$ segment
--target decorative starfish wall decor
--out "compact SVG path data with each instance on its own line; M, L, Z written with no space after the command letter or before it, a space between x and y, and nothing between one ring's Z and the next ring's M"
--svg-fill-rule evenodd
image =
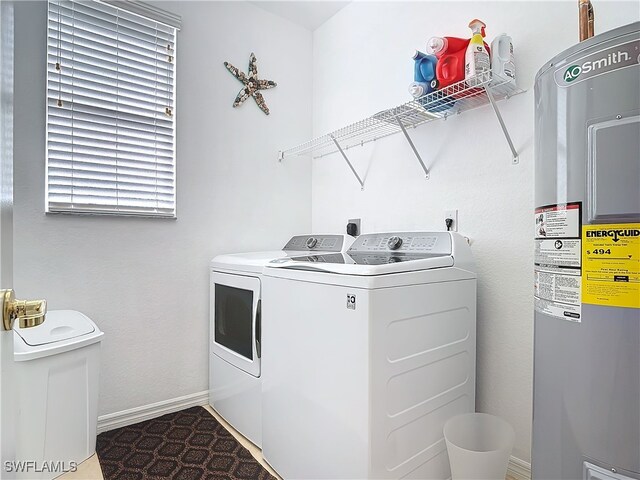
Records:
M269 115L270 111L266 104L264 96L258 91L273 88L277 86L276 82L268 80L262 80L258 79L258 75L255 54L251 53L250 58L248 75L238 69L228 62L224 62L225 67L240 81L245 85L238 94L233 104L233 108L241 105L245 100L251 96L255 99L256 103L265 114Z

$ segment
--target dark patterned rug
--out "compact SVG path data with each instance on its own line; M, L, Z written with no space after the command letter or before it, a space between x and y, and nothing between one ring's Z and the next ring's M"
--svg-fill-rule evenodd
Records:
M208 411L201 407L193 407L182 411L132 425L105 432L98 436L96 449L105 480L152 480L156 479L189 480L272 480L273 478L258 462Z

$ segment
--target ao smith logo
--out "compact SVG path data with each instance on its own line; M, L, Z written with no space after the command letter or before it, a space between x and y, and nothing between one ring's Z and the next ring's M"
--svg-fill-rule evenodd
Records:
M619 229L615 230L611 229L612 230L590 230L586 232L586 237L612 237L612 242L618 242L621 238L628 237L636 237L640 236L640 230L636 229Z
M586 61L580 65L573 65L567 68L563 77L564 81L571 82L578 78L581 74L585 73L594 72L600 69L623 62L628 62L631 58L628 52L622 51L618 51L607 54L606 56L596 60Z

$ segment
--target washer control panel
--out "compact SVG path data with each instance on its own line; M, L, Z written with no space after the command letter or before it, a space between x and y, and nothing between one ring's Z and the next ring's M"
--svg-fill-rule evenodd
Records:
M452 247L450 234L446 232L389 232L391 233L367 234L363 234L359 236L348 251L349 254L356 253L382 253L389 252L411 254L452 255Z
M401 237L397 236L393 236L388 240L387 245L390 250L396 250L400 248L402 246L403 240Z
M283 250L288 251L294 250L299 251L303 251L307 250L314 251L341 252L342 250L344 239L342 235L299 235L291 238L284 247Z

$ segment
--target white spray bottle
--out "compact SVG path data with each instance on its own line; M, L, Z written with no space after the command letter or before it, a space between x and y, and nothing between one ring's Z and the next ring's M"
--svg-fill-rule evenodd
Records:
M484 45L483 37L485 36L485 30L486 25L479 19L474 19L469 23L469 27L472 31L473 35L469 43L465 56L465 79L467 84L471 87L475 86L487 79L483 74L490 72L490 59L489 54Z

